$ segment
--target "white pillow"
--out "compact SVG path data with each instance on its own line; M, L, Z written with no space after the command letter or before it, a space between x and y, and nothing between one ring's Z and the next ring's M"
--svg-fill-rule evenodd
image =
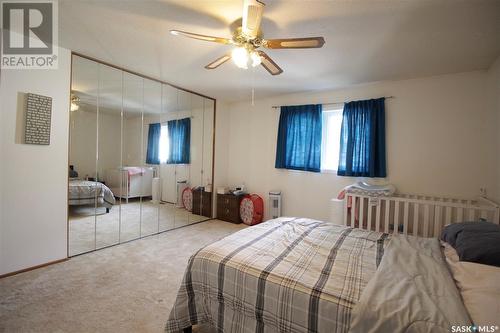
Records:
M462 297L465 306L468 311L472 321L478 326L500 326L500 267L492 266L469 262L459 261L459 256L453 247L447 243L442 242L444 249L444 253L451 272Z

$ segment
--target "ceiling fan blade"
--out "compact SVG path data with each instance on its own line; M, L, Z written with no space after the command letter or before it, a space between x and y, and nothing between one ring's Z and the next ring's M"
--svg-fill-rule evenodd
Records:
M228 54L224 55L225 56L220 57L214 61L204 67L207 69L214 69L218 67L229 60L232 57Z
M283 71L266 53L262 51L258 51L258 52L261 57L261 65L272 75L278 75L282 73L283 73Z
M232 40L225 38L204 35L193 33L177 30L170 30L170 33L174 35L183 36L190 38L206 41L219 43L224 44L233 44Z
M270 49L287 49L292 48L290 49L297 48L321 48L325 43L324 37L309 37L307 38L301 38L281 39L277 39L267 40L263 41L263 46Z
M253 38L257 37L260 29L261 20L262 20L263 11L265 4L257 0L244 0L243 12L242 23L242 33L248 37Z

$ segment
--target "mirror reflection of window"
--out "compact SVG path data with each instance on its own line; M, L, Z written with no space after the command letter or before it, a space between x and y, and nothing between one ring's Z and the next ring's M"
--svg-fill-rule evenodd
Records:
M161 129L160 135L159 152L159 159L161 164L166 164L168 159L170 146L169 143L168 126L165 122L165 124L162 124Z

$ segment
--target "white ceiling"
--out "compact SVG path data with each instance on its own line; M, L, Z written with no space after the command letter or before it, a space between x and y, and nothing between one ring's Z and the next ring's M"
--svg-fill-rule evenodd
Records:
M420 77L488 68L500 54L500 0L359 0L287 1L263 0L266 4L262 27L266 38L285 38L315 36L324 36L327 44L321 49L297 50L269 50L268 54L284 69L284 74L272 77L261 67L254 70L240 70L229 61L215 70L205 70L204 66L230 50L230 46L222 45L174 36L168 33L170 28L223 37L231 37L229 25L241 17L242 1L128 0L59 0L59 33L61 46L210 96L228 101L249 99L254 85L257 98L293 92L340 88L355 84L384 80Z

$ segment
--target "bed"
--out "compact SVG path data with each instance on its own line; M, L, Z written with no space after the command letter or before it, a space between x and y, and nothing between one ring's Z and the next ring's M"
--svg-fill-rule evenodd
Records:
M444 260L437 239L428 239L363 230L304 218L278 218L240 231L203 248L191 257L175 302L165 327L166 332L189 331L192 325L208 323L220 332L382 332L389 326L392 331L418 332L422 331L449 332L451 325L471 325L470 321ZM434 279L427 289L422 287L415 276L420 276L422 281ZM416 307L427 307L429 311L410 311ZM398 277L397 283L392 283L390 276ZM410 323L421 323L430 329Z
M95 205L97 199L97 206L101 207L105 207L108 213L115 203L115 198L112 191L105 185L99 182L83 180L69 179L69 193L68 202L70 206L83 205Z

